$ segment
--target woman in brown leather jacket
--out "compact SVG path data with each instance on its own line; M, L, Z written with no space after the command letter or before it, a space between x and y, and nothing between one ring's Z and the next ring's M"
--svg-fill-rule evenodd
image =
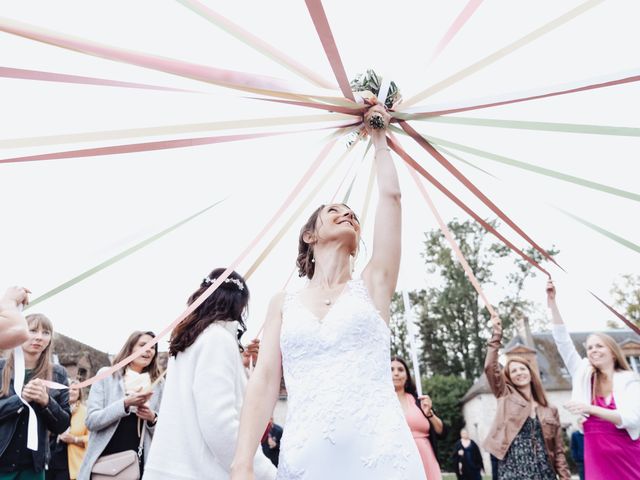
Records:
M539 376L526 359L513 356L502 370L498 362L498 351L501 346L502 333L501 320L497 317L492 317L493 333L489 342L485 364L485 372L492 391L497 399L497 413L487 438L482 446L498 459L498 480L539 480L571 479L563 448L562 433L557 408L549 404Z

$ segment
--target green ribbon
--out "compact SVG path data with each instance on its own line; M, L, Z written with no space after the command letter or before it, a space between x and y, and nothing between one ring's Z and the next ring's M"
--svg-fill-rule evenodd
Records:
M625 136L637 137L640 136L640 128L613 126L584 124L560 123L495 119L464 117L441 116L430 117L415 119L418 120L439 123L468 125L503 128L531 130L572 133Z
M69 280L31 301L25 309L32 307L48 299L69 288L86 279L136 252L152 243L206 212L227 199L222 199L183 220L142 241L92 268Z
M560 180L621 197L636 201L640 201L640 194L619 189L606 185L541 167L524 162L464 145L433 137L423 136L424 138L436 145L448 147L501 163Z

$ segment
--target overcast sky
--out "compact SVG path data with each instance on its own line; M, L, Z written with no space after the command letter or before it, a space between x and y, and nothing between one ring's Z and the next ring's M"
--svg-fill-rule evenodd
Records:
M25 284L38 296L83 271L218 200L228 198L224 203L149 247L34 308L50 316L57 330L110 353L116 352L133 329L161 330L183 311L185 300L213 267L229 265L262 228L322 148L326 130L224 144L154 152L0 165L0 209L1 219L0 285ZM0 32L0 66L82 75L189 89L202 93L177 93L8 79L0 79L1 139L215 121L313 114L317 111L249 99L247 94L155 71L80 54ZM432 52L466 1L347 2L330 0L323 2L349 78L371 67L395 80L406 98L503 47L582 3L577 1L485 2L435 62L427 63ZM565 217L551 206L556 205L639 244L638 203L531 173L467 154L460 154L498 177L493 178L455 160L457 166L542 246L556 246L567 275L550 266L558 285L560 305L571 330L603 329L611 315L585 293L586 286L610 300L609 288L622 274L639 272L638 254ZM303 85L303 81L178 3L166 0L52 1L11 0L1 3L4 17L120 47L228 69L273 76ZM548 87L638 69L640 3L630 0L602 3L559 28L420 103L426 106ZM415 122L414 127L424 133L637 193L639 137L572 134ZM640 127L640 84L626 85L466 113L459 116ZM209 6L329 79L334 78L303 1L289 0L277 3L205 1ZM428 275L420 255L424 232L437 226L403 166L398 162L403 190L403 260L399 288L424 288L437 281ZM248 283L252 292L249 333L259 330L269 298L283 286L293 267L300 219ZM359 168L350 204L361 212L371 158L361 164L364 143L336 171L302 216L306 217L317 203L329 201L354 160ZM403 138L403 144L421 163L483 216L492 219L489 211L422 151ZM54 151L117 144L116 140L24 148L0 148L2 158ZM431 187L434 201L446 219L467 216ZM238 270L243 274L290 214L291 208ZM486 293L497 304L506 292L506 267ZM527 286L526 297L543 304L545 280L539 276ZM309 190L346 147L340 140L305 192ZM129 142L208 135L201 134L139 138ZM274 127L211 133L218 134L288 129ZM371 250L371 223L365 228L364 243ZM520 246L526 245L506 228L501 231ZM357 264L360 270L366 262L364 249Z

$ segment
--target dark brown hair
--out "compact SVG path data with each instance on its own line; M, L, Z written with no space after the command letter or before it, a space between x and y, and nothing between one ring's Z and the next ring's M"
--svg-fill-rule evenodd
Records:
M543 406L548 406L548 402L544 388L543 388L541 380L539 376L533 369L529 361L524 358L516 356L509 358L503 370L503 373L507 383L513 387L516 391L520 392L520 390L516 387L511 378L509 372L510 366L514 361L522 364L529 370L530 376L531 390L533 398L537 403ZM525 397L528 402L530 399Z
M113 360L112 365L114 365L126 358L133 352L139 340L144 334L155 338L156 334L151 331L134 331L129 337L120 351ZM148 372L152 382L156 380L160 375L160 370L158 364L158 346L156 342L153 347L154 351L154 355L150 364L143 369L143 372ZM124 367L119 370L120 374L124 376L127 366L126 364Z
M42 329L51 332L51 339L47 347L41 353L37 361L32 373L31 379L37 379L52 380L52 372L51 353L53 341L53 328L52 323L49 318L42 314L37 313L25 316L29 329L42 327ZM9 390L10 382L13 376L14 368L14 354L12 349L7 359L2 376L2 385L0 389L0 398L5 397L9 395Z
M407 364L405 360L397 356L391 357L391 362L396 361L402 364L406 372L406 376L407 376L404 387L404 391L411 394L416 400L418 396L416 386L412 378L411 373Z
M310 279L313 277L315 270L313 251L313 245L304 241L304 235L307 233L315 233L317 220L321 212L325 205L323 204L314 211L303 226L300 231L298 246L298 255L296 261L299 277L303 277L305 276Z
M193 344L202 332L215 321L237 321L239 325L237 339L240 350L243 350L240 340L246 330L246 326L243 319L247 311L250 294L244 278L233 270L229 276L199 307L176 326L171 334L169 350L170 354L175 357L180 352L184 351ZM204 293L218 277L224 273L225 268L216 268L202 282L200 286L188 299L189 306Z

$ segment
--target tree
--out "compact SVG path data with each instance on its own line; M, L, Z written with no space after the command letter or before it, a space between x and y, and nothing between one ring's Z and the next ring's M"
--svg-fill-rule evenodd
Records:
M625 316L636 325L640 327L640 275L627 274L622 276L622 283L615 282L610 292L614 299L615 306L621 308ZM620 328L620 325L613 321L609 320L606 324L611 328Z
M486 341L490 330L486 326L489 319L488 310L480 307L478 295L440 230L433 230L425 233L425 249L423 254L428 272L441 279L441 285L410 293L411 300L418 313L418 327L423 348L419 357L421 371L427 375L437 374L459 376L469 379L477 378L482 371ZM492 285L495 267L498 262L509 263L508 291L496 308L503 321L505 336L509 337L515 332L516 320L535 313L537 305L521 296L526 282L537 275L534 267L487 234L481 226L470 221L461 222L455 219L448 225L469 265L481 285ZM395 295L392 304L393 351L409 352L406 341L406 327L393 317L404 311L401 296ZM541 261L542 255L529 248L526 253L537 261ZM558 252L552 249L548 252L553 255ZM495 228L497 222L491 222Z

